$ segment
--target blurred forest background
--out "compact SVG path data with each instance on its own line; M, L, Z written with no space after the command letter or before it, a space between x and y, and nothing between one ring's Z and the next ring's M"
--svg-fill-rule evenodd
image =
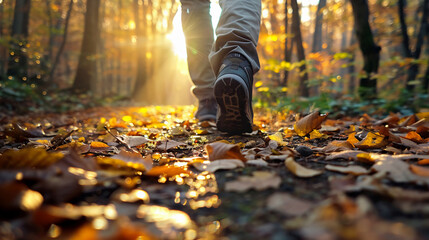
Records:
M33 111L38 109L62 111L102 104L109 104L127 101L147 105L174 104L191 104L195 102L190 92L191 83L187 72L185 43L180 22L180 1L173 0L0 0L0 96L3 110ZM262 24L258 49L262 68L255 80L255 106L299 110L315 107L331 111L361 109L369 104L375 104L387 111L400 111L405 112L428 107L429 69L429 0L262 0ZM211 14L215 25L220 13L218 4L213 1Z

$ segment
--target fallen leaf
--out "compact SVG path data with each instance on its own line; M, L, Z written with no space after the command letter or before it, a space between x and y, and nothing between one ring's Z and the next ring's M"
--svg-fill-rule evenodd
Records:
M172 140L165 140L160 142L159 143L156 147L156 149L162 151L166 151L171 149L176 148L180 146L184 146L187 144L185 143Z
M59 160L64 157L64 154L59 152L48 152L42 148L23 148L25 149L13 150L13 149L5 151L0 157L0 169L7 169L30 168L45 168L55 163Z
M150 141L150 140L142 136L132 136L124 135L126 136L121 136L121 137L126 144L131 147L139 146L146 143Z
M263 166L268 166L268 163L265 161L261 159L255 159L253 160L249 160L245 163L248 165Z
M266 204L268 209L277 212L279 212L287 216L300 216L308 212L314 205L314 204L308 201L301 199L295 197L289 194L285 193L273 193L268 199Z
M197 169L200 171L216 172L218 170L233 169L245 166L242 160L234 159L221 159L214 161L198 162L194 162L192 165Z
M401 160L386 156L383 160L379 160L370 168L377 172L385 172L390 180L394 182L401 183L415 183L421 185L429 185L429 179L415 174L410 170L410 164L406 163Z
M254 176L239 176L237 180L226 182L225 186L225 190L228 191L244 192L251 189L260 190L264 190L270 188L278 188L281 183L281 178L274 173L265 171L256 171L251 174Z
M429 165L429 159L424 159L417 162L419 165Z
M356 144L360 141L355 137L356 133L357 132L351 132L353 133L349 133L348 138L346 141L354 146L356 145L354 144Z
M411 164L410 166L410 170L417 175L424 177L429 177L429 168L415 165Z
M283 141L283 136L281 132L276 132L275 134L271 135L268 136L268 138L275 141L281 146L286 146L287 144L287 143Z
M119 154L109 157L96 157L96 162L100 165L105 167L114 168L130 168L139 171L149 171L152 167L152 159L150 155L143 158L140 153L127 151L122 149Z
M94 141L93 143L92 141L90 145L91 149L97 149L95 150L108 148L110 147L106 144L102 142L100 142Z
M409 131L405 137L407 139L417 143L421 143L426 142L422 138L417 132L411 131L410 133Z
M145 175L150 176L156 177L163 176L167 177L167 178L182 174L192 175L191 174L193 173L190 171L185 167L178 166L174 165L163 165L161 166L156 166L151 169L147 172L146 171Z
M346 173L354 175L361 175L368 174L369 172L368 170L363 167L355 165L351 166L347 166L347 167L331 165L326 165L325 168L326 169L330 171L338 172L342 173Z
M322 133L315 129L312 131L311 131L309 135L310 135L310 140L322 138L326 138L329 136L327 135Z
M353 145L349 142L347 141L332 141L326 146L321 150L324 152L336 152L348 150L352 150L353 149Z
M360 149L377 149L385 147L388 143L385 139L385 137L377 134L371 133L373 132L368 132L367 136L363 139L357 143L356 143L353 145Z
M384 124L394 125L398 123L400 119L396 114L391 113L390 115L381 120L379 120L375 122L374 121L374 125L386 125Z
M303 166L294 161L295 160L291 157L290 157L286 159L285 164L286 166L295 176L304 178L308 178L313 177L319 175L323 173L323 171L315 170L303 167Z
M352 160L357 160L357 155L361 153L365 153L363 151L355 150L347 150L345 151L332 153L325 158L325 160L343 159Z
M243 161L247 161L245 157L242 154L239 147L237 145L222 143L224 142L212 142L214 143L207 144L205 147L210 161L214 161L220 159L239 159Z
M317 111L308 115L296 122L295 126L294 124L294 129L297 134L302 137L313 131L315 129L319 128L324 120L327 118L327 114L319 115L321 114Z

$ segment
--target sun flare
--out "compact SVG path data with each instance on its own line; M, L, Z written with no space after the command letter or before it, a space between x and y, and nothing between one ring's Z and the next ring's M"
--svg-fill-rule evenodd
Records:
M173 19L173 29L171 33L167 35L167 37L172 43L173 51L176 56L182 61L186 61L187 56L186 49L186 42L181 23L181 8L180 5L176 14ZM212 17L212 21L213 29L215 29L219 20L221 9L218 3L211 2L211 6L210 13Z

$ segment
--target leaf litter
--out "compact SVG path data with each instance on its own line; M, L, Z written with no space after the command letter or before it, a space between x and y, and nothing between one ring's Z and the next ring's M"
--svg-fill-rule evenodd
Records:
M198 122L192 118L195 109L191 107L158 107L92 109L61 115L12 116L2 120L0 127L0 208L1 214L0 235L10 239L21 238L162 239L216 239L220 238L251 239L267 237L302 239L317 239L322 236L326 239L393 239L426 239L429 234L429 166L429 124L426 112L407 116L394 114L381 118L366 116L332 119L315 111L296 121L291 121L290 113L255 111L255 132L241 136L227 136L217 131L213 122Z

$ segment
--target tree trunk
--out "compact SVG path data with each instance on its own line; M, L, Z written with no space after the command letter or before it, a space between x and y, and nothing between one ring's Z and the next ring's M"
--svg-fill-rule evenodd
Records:
M370 100L377 98L377 79L370 75L378 73L379 62L381 47L375 44L372 32L369 23L369 13L368 0L351 0L352 7L357 38L364 60L364 64L363 71L366 73L360 78L359 92L360 98Z
M86 4L85 22L84 27L84 31L81 49L78 66L75 78L72 88L75 92L86 92L91 91L95 93L97 85L98 78L97 73L97 53L99 41L100 34L99 23L99 12L100 0L88 0Z
M4 46L0 45L0 81L2 81L4 76L5 65L5 61L6 57L5 50ZM1 39L4 35L3 30L3 24L4 18L3 20L4 14L4 1L3 1L1 2L0 3L0 37Z
M356 79L355 74L356 74L354 62L355 60L356 51L355 51L353 46L355 45L356 41L355 27L353 27L353 29L351 33L349 45L351 57L348 61L348 69L347 67L349 77L349 81L348 90L349 94L353 95L355 93L356 83L355 85Z
M405 57L410 58L419 59L421 52L424 39L427 34L427 29L429 9L429 0L424 0L422 8L423 10L423 15L420 24L420 28L417 37L417 42L414 51L411 51L407 29L407 26L405 20L406 16L405 15L405 8L406 4L405 0L399 0L398 5L398 9L399 13L402 37L402 43L405 53ZM408 72L407 80L406 84L406 88L409 92L413 92L415 87L413 81L417 80L416 78L419 71L419 64L411 63Z
M21 80L26 81L28 78L27 74L28 66L28 60L26 48L29 30L29 17L31 5L31 0L16 0L15 3L14 15L11 32L11 36L13 37L12 41L10 45L10 50L8 68L7 75L15 78Z
M60 46L55 57L49 76L49 82L53 82L53 77L55 73L56 68L59 62L67 40L68 30L69 22L71 14L73 7L74 0L70 0L69 6L66 14L64 26L63 38Z
M292 62L291 61L292 52L293 48L293 38L292 38L289 43L289 37L291 34L290 26L289 25L289 21L288 16L289 18L288 9L288 0L285 0L285 35L286 35L284 47L284 61L288 63ZM283 73L283 75L282 86L287 87L288 83L289 70L285 69Z
M300 96L304 97L308 97L309 95L309 89L307 85L308 81L308 75L306 67L305 58L305 54L303 46L302 36L300 27L301 23L301 20L298 7L297 0L291 0L291 4L293 11L293 16L292 28L294 35L296 45L297 49L297 55L298 61L302 62L301 64L299 73L300 77L299 88L299 92Z
M326 0L320 0L318 4L317 13L316 11L315 27L313 37L312 53L318 52L320 52L322 49L322 31L323 15L322 10L326 5Z
M146 75L145 50L143 38L144 36L143 31L145 31L144 27L142 31L141 24L142 22L146 23L146 9L144 5L144 0L143 3L143 22L140 18L138 0L134 0L134 11L135 27L135 31L137 38L137 69L135 85L132 95L133 99L138 99L145 87L146 83Z

